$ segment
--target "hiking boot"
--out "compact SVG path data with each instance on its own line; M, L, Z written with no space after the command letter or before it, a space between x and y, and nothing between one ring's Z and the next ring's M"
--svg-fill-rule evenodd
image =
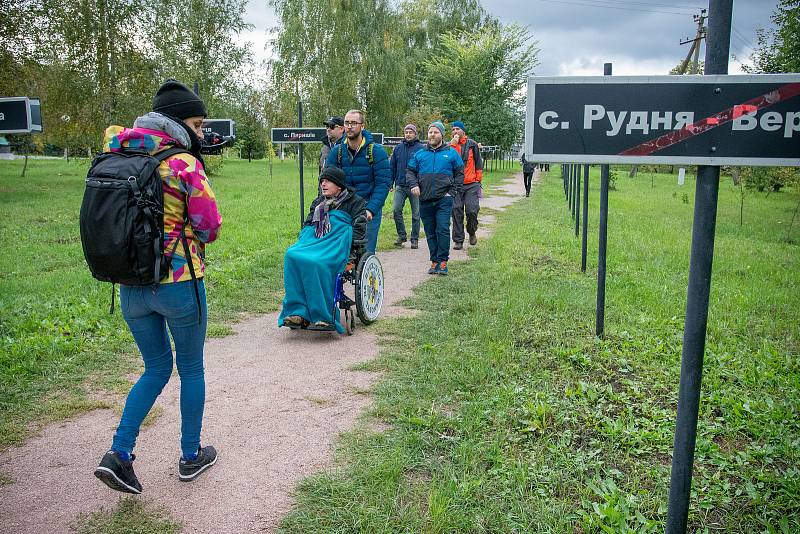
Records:
M284 318L283 325L292 329L302 328L304 326L305 320L303 317L296 315L292 315Z
M469 243L472 247L473 246L477 244L477 238L476 234L469 234Z
M324 321L316 321L308 327L311 330L323 330L321 331L333 330L335 329L334 325L328 322Z
M444 261L439 264L438 270L437 268L437 274L442 275L448 275L448 270L447 263L448 262Z
M407 240L408 239L404 238L398 237L394 243L394 246L402 247Z
M453 249L456 250L462 250L463 248L463 242L456 242L455 244L454 242Z
M428 271L429 272L427 273L432 275L437 274L438 270L439 270L439 266L438 262L431 262L431 266Z
M135 455L131 454L130 461L124 461L117 451L109 450L103 457L99 465L94 471L94 475L109 487L117 491L135 494L140 494L142 491L142 487L135 474L132 465Z
M217 457L217 452L213 446L199 447L196 459L186 459L182 457L179 461L179 479L182 481L190 481L194 479L204 471L215 464Z
M416 239L411 239L411 249L418 249L418 240Z

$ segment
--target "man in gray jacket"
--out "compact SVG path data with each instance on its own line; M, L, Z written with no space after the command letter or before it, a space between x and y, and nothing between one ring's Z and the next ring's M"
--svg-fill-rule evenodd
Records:
M327 140L324 140L322 145L320 157L319 170L320 175L325 166L327 158L332 146L333 146L342 138L344 131L344 122L342 117L338 116L331 116L323 122L326 128Z

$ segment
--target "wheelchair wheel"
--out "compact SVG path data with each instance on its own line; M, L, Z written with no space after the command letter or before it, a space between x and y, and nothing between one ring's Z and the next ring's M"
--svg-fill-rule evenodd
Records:
M355 286L356 311L361 322L365 325L372 324L378 317L382 307L384 288L384 280L382 266L376 255L372 254L366 254L361 257L357 267Z
M345 318L344 324L347 335L353 335L355 328L355 315L351 308L346 308L344 311L344 320Z

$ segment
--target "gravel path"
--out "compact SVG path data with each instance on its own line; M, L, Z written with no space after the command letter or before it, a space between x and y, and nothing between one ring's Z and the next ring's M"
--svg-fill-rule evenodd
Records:
M357 418L370 403L369 390L378 377L371 373L349 370L352 365L377 357L378 339L359 323L353 337L276 328L277 313L247 320L234 326L235 335L207 341L205 354L207 388L203 443L214 445L220 453L218 464L191 484L178 482L177 471L179 428L179 379L174 376L157 402L165 413L139 434L135 470L144 488L142 497L166 508L174 518L183 522L185 532L272 532L292 505L291 490L305 477L328 467L337 434L352 428ZM13 483L0 486L0 532L66 532L79 513L90 513L104 507L111 510L123 495L107 488L91 474L108 446L119 417L112 410L96 410L77 418L51 425L21 447L9 449L0 455L0 472L13 478ZM386 281L384 317L409 312L397 304L411 294L412 288L431 277L426 272L429 264L427 246L423 238L417 251L409 248L379 253ZM525 195L521 175L488 193L481 206L500 210ZM488 234L486 228L494 219L487 214L481 216L478 247ZM451 260L466 260L466 251L453 251ZM384 216L384 224L394 225L391 217Z

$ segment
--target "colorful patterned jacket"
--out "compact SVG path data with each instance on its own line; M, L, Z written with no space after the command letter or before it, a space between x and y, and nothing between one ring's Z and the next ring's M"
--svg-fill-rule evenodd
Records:
M187 207L189 225L185 231L196 276L201 279L204 275L204 245L217 239L222 222L214 193L200 161L189 153L179 153L161 162L159 169L162 179L164 199L164 254L170 254L175 241L180 235L183 225L184 207ZM124 148L143 149L154 155L173 146L186 147L191 145L188 133L172 119L160 114L151 112L135 121L132 129L111 125L105 132L103 152L119 151ZM178 243L171 264L170 273L161 283L181 282L191 279L182 243Z

